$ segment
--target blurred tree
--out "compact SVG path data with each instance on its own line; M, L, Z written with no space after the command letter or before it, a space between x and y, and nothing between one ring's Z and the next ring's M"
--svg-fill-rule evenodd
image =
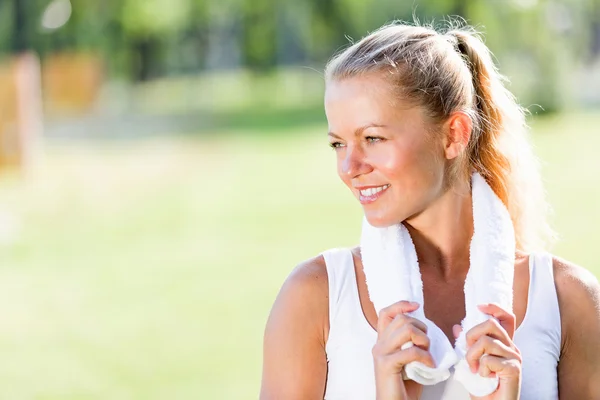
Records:
M206 69L232 69L240 67L243 62L244 47L249 47L257 59L268 65L272 58L272 52L261 52L265 42L270 43L274 42L274 32L269 30L269 37L260 36L256 42L251 35L262 28L269 29L273 24L270 12L272 8L262 8L266 4L271 7L273 2L266 0L256 0L252 2L251 10L246 10L241 0L206 0L205 4L207 16L207 28ZM262 19L250 27L244 17L251 12L258 13ZM251 38L245 44L242 37L247 35ZM249 59L249 64L253 63ZM250 30L245 31L246 27Z
M27 30L26 17L25 3L20 0L13 0L13 24L12 47L12 52L21 52L29 48L28 38L29 36L29 31Z
M591 52L592 58L600 57L600 0L591 0L590 6L591 6L590 14L591 36L592 34L591 47Z
M497 57L503 72L512 77L515 84L512 89L527 103L538 103L548 110L560 109L568 95L570 74L584 61L600 57L600 0L436 0L405 2L392 0L63 0L0 0L0 52L19 51L29 47L42 55L59 50L104 52L111 76L126 77L135 81L144 81L160 76L205 70L247 68L257 71L266 71L281 65L322 65L335 51L348 45L348 38L356 40L385 23L397 19L412 21L415 16L420 22L441 24L447 15L461 15L484 32L487 43ZM45 12L54 2L72 5L71 17L62 26L50 29L43 28L41 21Z
M144 81L158 74L161 62L160 57L165 37L178 34L190 22L191 0L123 0L120 12L120 19L125 37L124 41L132 53L132 76L137 80Z
M309 2L289 1L281 1L276 4L276 65L284 65L305 64L309 58L308 54L310 41L309 30L312 17Z

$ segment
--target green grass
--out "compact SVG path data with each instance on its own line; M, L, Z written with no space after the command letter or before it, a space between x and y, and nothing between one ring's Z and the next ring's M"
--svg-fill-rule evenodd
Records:
M0 399L74 400L79 399L256 399L260 380L262 333L269 309L283 280L297 263L330 247L354 245L358 240L361 210L336 177L333 152L326 146L325 126L301 128L282 128L279 135L257 135L255 131L217 132L211 136L98 143L54 144L47 147L44 167L28 180L5 177L0 186L0 238L5 237L0 249ZM600 123L600 114L579 114L534 121L536 147L545 164L544 174L555 213L555 226L563 238L553 251L600 274L596 260L594 227L600 225L600 193L597 127Z

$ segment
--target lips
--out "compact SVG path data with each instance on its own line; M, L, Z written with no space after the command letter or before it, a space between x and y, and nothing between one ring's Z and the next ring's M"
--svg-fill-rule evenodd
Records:
M388 184L382 186L359 189L359 201L363 204L369 204L374 202L382 196L387 190L391 186Z

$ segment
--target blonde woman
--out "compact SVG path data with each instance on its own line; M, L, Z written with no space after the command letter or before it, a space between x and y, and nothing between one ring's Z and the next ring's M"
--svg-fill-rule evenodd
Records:
M481 306L481 311L494 317L467 332L469 348L466 358L473 373L498 378L498 388L484 399L501 400L600 399L600 285L588 271L540 251L547 234L542 184L526 136L523 112L503 84L485 45L471 28L454 26L442 33L428 27L393 24L378 29L333 58L327 66L325 104L331 146L335 151L339 176L362 205L366 219L372 226L383 227L403 223L414 242L422 278L425 314L452 342L459 334L461 320L465 317L464 283L470 267L469 246L473 231L473 220L470 175L474 170L482 176L510 213L516 242L512 310L490 304ZM327 252L300 264L287 279L275 301L265 332L263 374L261 400L360 399L470 399L469 393L450 379L429 387L404 378L404 367L414 361L433 367L425 324L407 314L423 305L400 301L377 313L370 299L359 248Z

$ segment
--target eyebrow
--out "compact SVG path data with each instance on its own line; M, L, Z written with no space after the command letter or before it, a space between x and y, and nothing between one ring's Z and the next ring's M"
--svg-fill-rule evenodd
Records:
M354 136L358 136L363 133L364 130L371 128L384 128L387 126L382 124L371 123L366 125L365 125L358 128L354 131ZM341 140L342 138L334 133L330 131L329 133L328 131L328 136L330 136Z

